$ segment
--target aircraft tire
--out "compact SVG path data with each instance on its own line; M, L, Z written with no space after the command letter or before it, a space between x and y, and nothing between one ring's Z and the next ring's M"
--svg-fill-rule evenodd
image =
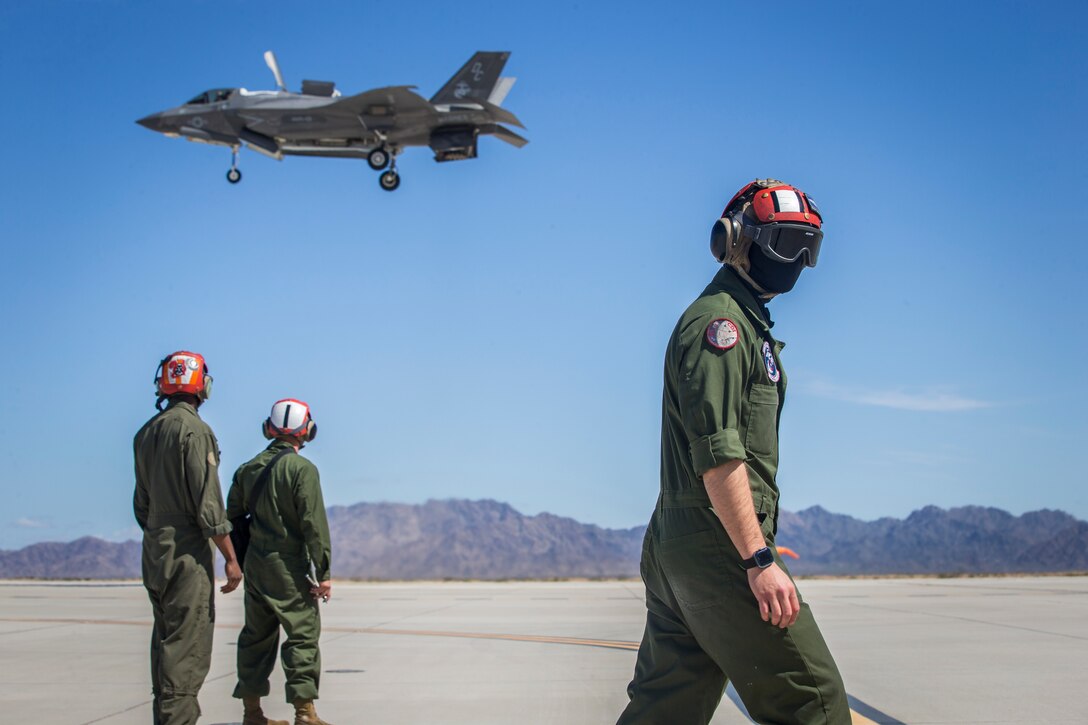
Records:
M241 181L242 175L241 171L235 168L233 168L227 171L226 177L229 183L233 184L237 184Z
M400 184L400 178L397 172L390 170L383 173L379 176L379 183L382 189L390 192L396 190Z
M390 155L385 149L379 148L375 148L368 154L367 161L370 167L376 171L380 171L388 166L390 161Z

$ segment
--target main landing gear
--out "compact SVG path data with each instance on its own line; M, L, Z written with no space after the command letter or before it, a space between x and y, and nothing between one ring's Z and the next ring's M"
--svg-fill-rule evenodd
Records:
M367 159L369 166L376 171L380 171L388 166L390 162L390 154L385 148L379 147L369 152Z
M400 151L397 147L391 149L383 146L372 149L367 156L368 165L376 171L382 172L379 176L379 184L382 189L390 192L399 188L401 180L396 167L396 158ZM231 148L232 160L230 169L226 172L226 178L230 184L238 184L242 178L242 173L238 167L239 147L235 146Z
M232 184L236 184L240 182L242 178L242 172L237 168L238 154L239 150L237 146L232 147L232 164L226 175L228 182Z
M384 147L378 147L369 152L367 159L368 165L377 172L389 168L379 175L379 184L382 189L388 191L393 191L400 186L400 177L396 169L396 157L399 152L396 148L391 150Z
M400 177L395 169L395 164L390 170L383 172L379 177L379 183L382 189L388 191L394 191L400 186Z

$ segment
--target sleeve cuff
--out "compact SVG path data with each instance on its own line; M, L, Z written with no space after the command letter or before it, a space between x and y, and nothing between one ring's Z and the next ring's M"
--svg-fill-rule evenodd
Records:
M229 520L224 520L223 522L213 527L203 529L202 532L205 538L210 538L214 536L229 534L233 528Z
M711 435L701 437L691 442L689 449L695 473L700 476L707 471L732 460L744 460L747 456L746 451L742 444L737 430L726 428L718 431Z
M320 583L331 579L331 563L327 556L322 556L320 560L314 562L314 573L317 580Z

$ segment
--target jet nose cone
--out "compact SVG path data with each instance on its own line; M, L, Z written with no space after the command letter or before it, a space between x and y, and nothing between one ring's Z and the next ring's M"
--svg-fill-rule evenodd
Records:
M161 113L154 113L138 120L135 122L153 131L162 131L163 126Z

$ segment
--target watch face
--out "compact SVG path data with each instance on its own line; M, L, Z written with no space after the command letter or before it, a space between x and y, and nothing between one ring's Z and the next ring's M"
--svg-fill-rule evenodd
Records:
M766 547L754 552L753 557L757 566L764 569L774 563L774 557L772 551Z

